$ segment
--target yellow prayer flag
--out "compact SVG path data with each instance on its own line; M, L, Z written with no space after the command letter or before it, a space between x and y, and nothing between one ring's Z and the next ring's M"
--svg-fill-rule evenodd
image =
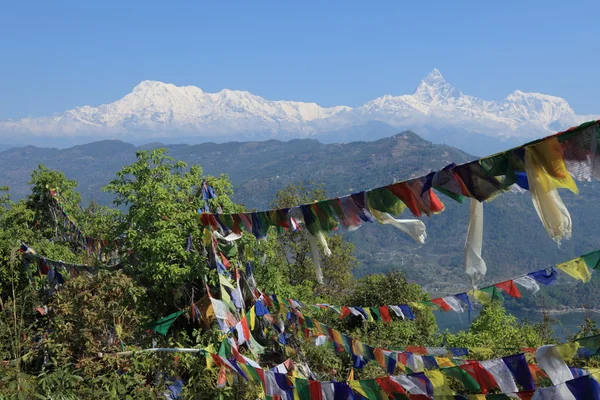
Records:
M578 189L574 180L568 171L564 162L563 151L557 137L542 140L542 141L525 149L528 154L529 152L530 160L534 163L534 167L539 174L540 183L544 191L548 192L554 189L561 188L566 188L570 190L574 193L578 193Z
M350 381L354 380L354 369L352 368L351 367L347 380Z
M563 361L568 362L575 356L579 347L579 343L577 342L569 342L571 343L566 343L555 346L555 349L558 354L563 360Z
M421 303L417 302L408 302L408 305L413 309L424 310L428 307L427 306Z
M364 356L363 345L359 340L353 340L352 343L352 347L353 353L360 356Z
M434 357L439 367L452 367L456 365L450 358L444 357L436 357L438 356Z
M250 261L254 261L254 254L252 246L244 246L244 255L245 259Z
M591 273L585 262L582 258L578 258L573 260L557 265L557 269L558 268L572 277L576 279L580 280L584 282L589 282L591 279Z
M374 319L371 313L371 312L368 307L364 307L363 309L364 311L367 315L367 321L372 322L374 321Z
M360 381L354 380L349 380L348 383L351 389L365 398L368 398L368 396L360 384Z
M223 275L219 275L219 280L221 285L228 287L232 289L235 289L233 285L229 280L228 278Z
M486 395L484 394L476 394L474 395L469 395L468 399L471 400L486 400Z
M429 378L433 386L434 392L434 399L439 397L444 398L444 396L450 396L454 394L450 387L445 375L441 371L437 370L432 370L428 371L425 371L425 375Z
M210 230L208 229L210 228L204 228L203 231L202 239L202 243L206 246L208 246L211 244L212 240L212 235Z
M488 296L489 295L481 290L477 289L475 290L470 292L477 301L478 302L484 305L490 304L492 299Z
M250 326L250 330L252 330L255 328L256 314L255 310L255 306L252 306L250 310L249 311L250 316L249 320Z

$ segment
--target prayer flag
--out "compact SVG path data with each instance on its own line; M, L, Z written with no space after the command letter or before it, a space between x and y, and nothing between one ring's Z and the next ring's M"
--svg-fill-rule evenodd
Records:
M148 327L150 329L155 331L160 334L165 335L170 327L180 315L182 315L186 310L181 310L155 321L151 322Z
M591 274L585 261L583 258L579 258L557 265L556 267L569 275L574 278L580 280L584 282L589 282L591 279Z

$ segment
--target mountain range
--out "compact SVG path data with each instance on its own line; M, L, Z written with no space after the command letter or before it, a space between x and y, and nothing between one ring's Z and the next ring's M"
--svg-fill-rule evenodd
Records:
M417 130L422 136L435 143L446 143L476 154L497 151L521 142L562 130L588 120L599 119L600 115L577 115L564 99L548 95L515 91L501 101L490 101L464 94L445 80L438 70L434 69L418 85L413 93L399 96L385 95L355 108L340 106L326 108L313 103L268 100L248 92L225 89L217 93L207 93L194 86L179 86L155 81L143 81L128 94L115 102L94 107L87 105L46 117L0 120L0 138L6 143L36 143L64 147L70 144L83 143L105 138L124 140L139 144L155 141L197 143L214 141L316 138L325 143L345 142L353 140L374 140L405 129Z

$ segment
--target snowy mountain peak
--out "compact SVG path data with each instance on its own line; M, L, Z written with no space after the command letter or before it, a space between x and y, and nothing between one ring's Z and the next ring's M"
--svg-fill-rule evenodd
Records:
M411 129L423 134L456 130L503 138L516 137L529 139L600 117L592 115L578 116L564 99L553 96L516 90L501 101L491 101L464 94L445 80L440 71L434 68L419 84L413 93L399 96L387 95L372 100L354 109L344 106L322 107L317 104L293 101L271 101L246 91L224 89L216 93L207 93L194 86L182 86L150 80L141 81L129 94L114 102L98 106L82 106L48 117L0 120L0 138L9 138L16 135L47 136L62 138L66 136L87 136L95 138L115 137L145 140L175 136L209 140L284 138L306 137L329 132L343 132L372 121L383 122L399 130Z
M420 83L414 92L412 96L421 101L426 103L443 102L450 98L458 98L463 94L458 90L445 81L439 70L433 69Z
M445 83L445 81L441 73L438 69L434 68L422 81L423 82L431 86L432 86Z

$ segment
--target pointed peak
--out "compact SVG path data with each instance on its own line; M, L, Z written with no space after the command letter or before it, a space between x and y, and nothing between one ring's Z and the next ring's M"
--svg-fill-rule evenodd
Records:
M434 68L423 80L423 82L428 84L430 85L434 85L442 83L446 82L445 81L441 73L438 69Z
M456 98L462 95L458 89L454 88L448 83L444 79L440 71L434 68L420 83L413 94L415 96L421 100L427 102L434 102L447 99L452 97Z

